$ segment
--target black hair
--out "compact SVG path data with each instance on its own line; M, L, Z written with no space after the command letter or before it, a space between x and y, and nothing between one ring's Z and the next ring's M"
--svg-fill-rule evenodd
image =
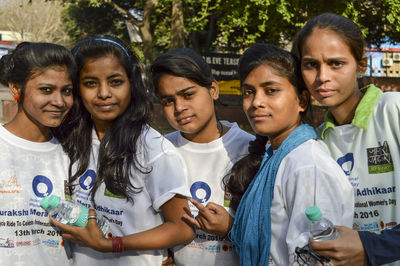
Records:
M256 44L246 50L239 60L238 69L239 79L242 84L251 71L261 65L266 65L272 68L276 74L285 78L292 84L295 89L300 101L300 105L304 107L305 111L300 113L303 122L309 122L309 109L310 96L301 77L300 66L296 57L292 54L271 44ZM232 195L230 206L236 210L243 195L251 181L256 174L260 166L264 154L266 150L266 145L268 137L256 134L256 140L249 142L249 154L234 164L230 173L224 181L228 190Z
M359 65L365 67L363 59L365 55L365 50L366 44L365 39L359 27L353 22L349 19L337 14L329 13L324 13L317 16L308 21L305 25L297 34L294 40L292 51L298 58L302 59L302 53L305 41L312 33L315 28L322 29L326 29L334 32L341 36L349 47L352 54L356 60Z
M129 200L133 200L129 192L139 193L142 189L134 187L130 179L130 174L133 168L143 173L148 173L150 170L141 165L138 160L138 143L140 135L145 129L151 113L151 104L147 94L147 84L142 67L137 58L122 41L113 36L105 35L87 38L76 44L72 51L75 57L79 72L84 66L88 59L99 58L111 55L116 57L125 70L129 79L131 92L131 101L125 112L115 119L101 141L98 158L97 175L91 193L93 198L99 186L104 182L108 190L115 195L122 195ZM70 158L69 179L70 188L73 189L73 182L87 170L90 158L92 142L92 131L94 124L89 113L82 103L81 97L78 93L74 98L74 104L61 127L58 137L61 141L64 149ZM77 171L72 175L72 167L73 163L78 163Z
M73 94L76 94L76 74L77 68L73 56L69 50L60 45L48 43L21 42L12 53L3 56L0 60L0 81L3 85L8 86L8 83L13 83L17 85L21 88L20 101L21 103L23 101L25 89L27 81L35 75L38 75L50 68L59 66L67 69L70 78L74 85L74 89Z
M151 70L153 83L155 89L155 93L158 94L158 87L159 79L165 74L177 76L186 78L199 85L203 87L210 88L214 79L210 68L203 58L191 49L187 48L183 48L176 50L168 51L168 52L158 57L151 66Z

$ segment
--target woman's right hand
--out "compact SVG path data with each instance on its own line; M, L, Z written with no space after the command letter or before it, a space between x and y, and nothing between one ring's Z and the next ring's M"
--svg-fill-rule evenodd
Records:
M87 246L98 251L103 252L112 252L112 241L105 238L100 228L97 223L96 219L89 219L88 224L84 227L72 226L61 223L50 217L51 223L62 231L62 238L70 240L82 246ZM91 207L89 210L89 216L96 216L95 210Z
M226 210L223 206L211 202L204 206L200 203L193 199L189 199L195 206L199 211L198 216L194 218L188 214L184 214L183 218L194 226L204 231L217 235L221 237L226 237L230 230L233 224L233 218Z

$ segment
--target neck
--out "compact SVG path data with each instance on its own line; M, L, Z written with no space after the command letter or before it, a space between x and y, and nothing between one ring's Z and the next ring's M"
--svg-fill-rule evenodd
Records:
M351 123L355 115L355 112L357 107L363 96L363 95L360 90L356 89L354 92L346 101L339 105L334 107L329 108L332 114L335 119L337 125L342 125Z
M19 110L16 116L8 123L4 127L11 133L18 137L34 142L46 142L50 140L52 136L51 135L50 128L42 125L29 119L22 110Z
M111 122L107 121L104 121L94 120L95 127L97 135L100 141L101 141L104 136L107 132L108 130L111 126Z
M213 117L204 125L202 129L195 133L186 133L182 132L183 137L184 137L190 141L198 143L208 143L213 141L221 137L226 131L226 127L221 124L221 123L217 121L217 120L214 114Z
M274 149L272 150L277 150L282 143L297 127L301 125L301 121L299 117L299 121L296 123L283 130L279 133L274 135L275 136L269 136L269 140L272 148Z

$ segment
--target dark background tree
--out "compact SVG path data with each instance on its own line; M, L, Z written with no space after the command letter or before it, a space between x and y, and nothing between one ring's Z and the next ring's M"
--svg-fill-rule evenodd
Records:
M246 1L236 0L225 1L219 0L151 0L132 1L126 0L63 0L67 4L63 16L64 24L72 42L93 34L113 33L129 43L126 25L127 21L137 26L143 42L131 44L138 52L143 51L144 57L150 61L154 59L156 55L168 49L183 47L191 47L200 52L210 51L229 52L240 52L247 47L256 42L270 42L287 48L298 29L310 18L324 12L329 12L341 14L351 19L361 27L368 43L378 45L389 40L395 42L400 42L400 0L377 0L373 1L353 0L348 1L342 0L333 1L323 0L250 0Z

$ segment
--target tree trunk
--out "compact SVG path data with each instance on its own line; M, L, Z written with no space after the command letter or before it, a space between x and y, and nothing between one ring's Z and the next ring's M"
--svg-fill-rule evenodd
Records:
M171 28L171 41L170 48L172 49L176 49L181 48L185 46L184 41L184 26L183 9L182 0L174 0L172 4Z
M153 48L152 36L151 29L151 17L158 3L158 0L146 0L145 2L143 16L143 26L139 28L142 36L143 46L145 58L151 62L153 62L155 58L155 54Z

